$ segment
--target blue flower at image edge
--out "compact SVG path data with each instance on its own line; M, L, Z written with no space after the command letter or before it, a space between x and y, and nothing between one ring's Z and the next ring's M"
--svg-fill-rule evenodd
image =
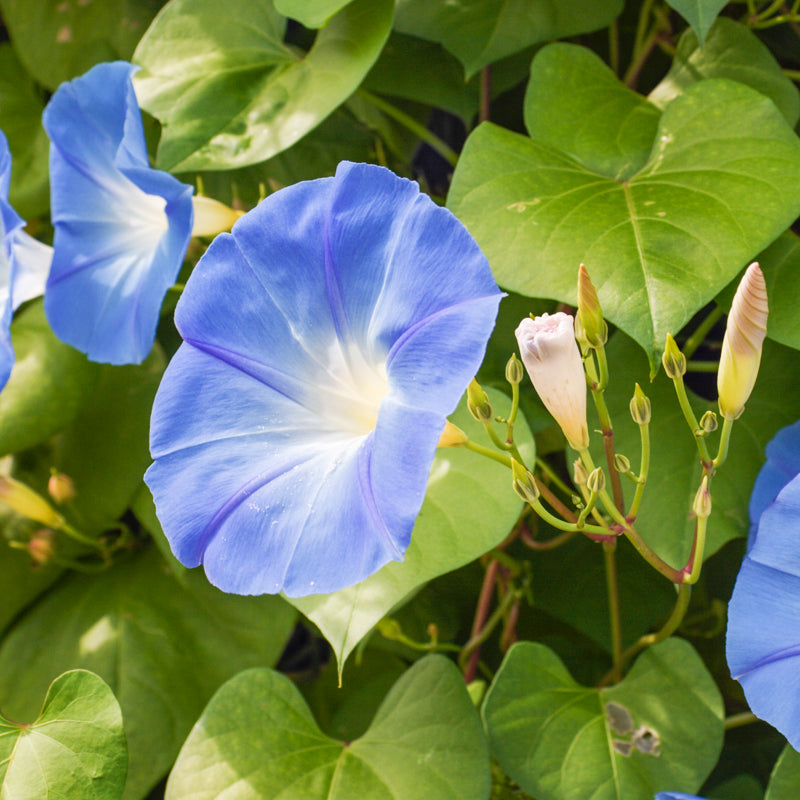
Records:
M300 183L273 194L214 241L193 272L175 312L175 321L184 341L166 371L154 404L151 426L152 465L144 477L155 498L159 518L176 556L188 567L203 564L210 581L225 591L244 594L285 592L290 596L332 592L363 580L391 560L402 560L425 493L429 471L443 426L481 362L502 295L478 246L451 212L439 207L412 182L374 165L342 163L333 177Z
M704 800L704 798L698 796L675 792L662 792L655 795L655 800Z
M15 359L10 330L13 312L24 302L42 294L50 265L52 250L26 234L22 229L24 223L8 202L8 196L11 172L11 157L6 137L0 131L0 351L0 391L8 381Z
M729 606L726 645L728 663L732 676L740 682L750 707L755 714L778 729L796 750L800 747L800 474L800 422L782 429L767 447L768 459L755 484L750 506L751 520L758 528L740 570Z
M45 110L42 121L51 141L50 168L52 221L55 228L53 262L45 293L45 312L55 335L96 361L120 364L141 362L152 350L162 300L180 270L192 230L192 188L149 166L141 117L131 79L136 68L125 62L101 63L82 76L58 88Z

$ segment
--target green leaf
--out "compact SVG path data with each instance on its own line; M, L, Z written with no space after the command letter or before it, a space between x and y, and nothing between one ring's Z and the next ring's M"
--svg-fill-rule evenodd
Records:
M330 18L353 0L275 0L275 9L284 16L298 21L306 27L311 29L323 27Z
M800 142L769 99L743 85L718 79L701 81L676 98L662 114L648 163L629 180L617 181L588 167L574 156L554 146L512 133L485 122L468 139L454 175L448 204L480 243L500 284L519 293L575 303L578 264L585 263L597 288L605 316L639 342L648 354L654 374L667 333L679 331L697 311L718 293L750 259L786 228L800 212ZM562 113L571 119L571 99L566 96L559 101Z
M630 420L628 405L637 380L651 401L653 418L650 425L651 467L636 526L649 545L663 558L678 569L684 567L690 554L695 524L689 513L702 473L694 438L680 411L672 382L661 371L652 384L647 385L647 365L641 351L627 338L616 333L608 345L607 354L611 378L605 397L614 422L616 451L627 456L637 472L640 449L639 429ZM734 424L728 457L714 477L711 487L713 504L708 526L705 554L707 558L732 539L747 534L748 526L748 502L751 489L764 458L764 448L777 430L800 417L800 398L797 392L797 353L766 341L759 376L744 413ZM717 404L702 399L690 391L689 396L698 419L707 410L718 411ZM718 433L709 437L708 444L712 457L717 451ZM629 503L632 496L632 483L623 480L623 488ZM602 444L598 441L594 446L597 458L602 458Z
M48 173L49 141L41 123L44 103L31 78L25 71L8 42L0 45L0 127L7 137L12 158L12 175L8 198L9 202L20 215L26 219L43 215L49 208L49 184Z
M668 5L678 12L691 26L701 43L705 40L707 33L713 24L722 8L727 4L728 0L667 0Z
M341 671L350 652L383 616L427 581L472 561L499 543L509 532L520 513L521 505L512 491L510 472L506 467L459 448L440 448L431 469L425 501L418 517L404 561L390 563L361 583L332 594L288 599L291 603L315 623L332 646ZM464 398L450 419L478 443L486 443L487 438L482 426L471 417ZM530 464L533 460L533 444L523 420L517 419L515 436L523 455ZM497 414L505 414L511 400L490 389L490 400Z
M771 776L764 800L795 800L800 794L800 755L791 746L787 744L776 763Z
M64 0L0 0L0 9L16 52L28 72L40 83L54 91L60 83L80 75L99 62L130 58L136 44L153 17L158 6L157 0L114 0L69 2Z
M20 719L35 714L37 701L53 677L65 670L79 667L93 670L107 681L118 698L124 714L130 757L130 768L124 797L130 800L142 797L168 770L186 736L215 689L242 669L276 662L295 621L295 611L278 597L242 597L223 594L209 585L200 571L189 572L180 583L167 569L155 548L150 548L96 576L71 574L27 611L7 633L0 647L0 706L8 716Z
M649 101L663 109L674 98L696 82L710 78L728 78L750 86L773 100L790 125L794 126L800 117L800 93L768 49L751 30L729 18L723 16L714 23L703 45L699 45L697 35L690 29L681 36L669 72L649 95Z
M237 800L275 800L291 796L292 800L352 800L359 797L371 800L488 800L490 788L488 755L484 735L460 674L450 660L431 654L413 665L390 690L365 735L347 744L329 738L320 731L296 686L285 676L263 668L242 673L222 687L209 704L185 744L171 774L166 791L166 800L210 800L236 791Z
M158 16L137 48L134 60L144 68L135 77L136 92L142 107L161 121L163 127L157 162L159 167L175 171L235 168L262 161L289 147L316 126L353 93L379 55L391 29L392 0L354 0L337 13L319 33L310 51L302 58L282 42L286 20L277 14L270 0L230 0L221 16L217 0L171 0Z
M657 130L660 112L653 104L621 83L607 65L590 50L574 45L557 43L543 47L532 62L524 104L525 125L532 139L566 151L597 173L622 181L639 171L647 162ZM564 98L569 98L570 114L564 114Z
M463 65L467 77L472 76L483 67L535 44L600 29L607 26L621 12L623 3L616 0L494 0L398 0L395 24L396 30L440 43L458 58Z
M722 748L724 707L717 688L699 656L686 641L672 638L646 650L620 684L598 690L577 685L556 655L543 645L523 641L510 649L487 694L482 712L492 752L508 775L537 800L569 800L591 796L592 800L651 800L659 790L695 792L713 768Z
M119 704L107 684L95 674L80 669L62 674L50 685L39 717L30 725L12 722L0 715L0 797L17 800L61 800L65 798L80 798L84 800L119 800L125 783L127 764L126 741Z
M91 393L72 422L57 439L52 456L54 466L73 480L76 496L69 507L81 529L88 533L103 531L122 515L141 485L144 471L151 462L148 446L148 434L152 405L165 365L164 357L156 348L142 365L115 366L98 364L96 379Z
M83 354L58 340L51 331L45 317L41 300L35 300L17 314L11 326L12 340L16 356L16 361L9 380L0 395L0 454L15 453L44 441L65 427L74 418L91 389L98 367L90 363Z

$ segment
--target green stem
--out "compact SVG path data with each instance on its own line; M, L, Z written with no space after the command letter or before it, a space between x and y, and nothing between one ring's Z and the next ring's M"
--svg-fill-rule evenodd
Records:
M522 592L515 590L510 590L505 595L495 610L477 634L475 635L466 643L459 656L459 665L463 672L466 668L468 659L475 649L482 645L489 637L493 631L504 618L506 612L515 600L519 600L522 596Z
M687 372L702 373L715 373L718 371L719 365L718 361L691 361L687 361Z
M455 168L459 157L446 143L411 116L374 94L362 88L356 90L356 94L405 127L423 141L427 143Z
M657 632L640 637L635 643L625 650L621 657L621 663L622 669L639 653L648 647L665 640L675 632L681 623L688 608L691 595L691 586L684 584L679 584L677 600L672 612L662 628ZM611 668L601 681L599 686L604 686L613 681L615 668Z
M616 18L609 27L609 64L615 76L619 76L619 31Z
M762 721L751 711L745 711L726 717L724 721L724 729L727 730Z
M720 437L718 452L713 461L713 466L715 469L725 462L727 457L731 433L734 420L725 416L723 420L723 424Z
M796 82L800 82L800 70L796 70L784 69L783 72L787 77Z
M715 324L723 317L724 313L721 307L715 306L686 341L682 349L682 351L687 359L690 359L697 349L702 343Z
M488 64L481 69L480 78L479 120L479 123L490 120L491 96L491 68Z
M701 461L704 467L710 465L712 461L705 441L702 437L697 436L696 432L701 429L692 409L684 385L682 375L673 379L676 393L681 409L697 445Z
M603 542L603 551L606 581L608 597L610 630L612 643L613 663L613 682L619 681L622 676L622 638L619 589L615 555L617 542L614 540Z
M703 564L707 525L707 517L700 516L696 518L695 533L695 538L689 562L683 571L685 584L694 584L699 579ZM687 575L686 569L690 570Z
M80 532L68 523L63 520L58 529L74 540L101 552L101 553L105 551L105 546L96 540L91 538Z
M628 519L632 522L636 519L643 496L645 486L649 475L650 457L650 449L649 424L638 425L640 430L641 451L640 468L636 487L633 499L628 514Z
M478 444L468 439L462 446L467 449L505 465L506 467L511 468L511 457L503 453L499 453L492 449Z
M611 537L616 536L608 528L590 524L584 524L580 527L575 523L566 522L552 514L542 505L541 501L537 500L529 503L539 517L556 529L564 531L590 533L599 535L605 537Z

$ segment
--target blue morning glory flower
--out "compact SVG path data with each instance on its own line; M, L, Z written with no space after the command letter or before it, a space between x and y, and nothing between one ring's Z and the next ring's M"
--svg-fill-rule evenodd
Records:
M796 750L800 747L800 546L800 474L790 480L761 514L755 539L741 566L729 606L726 647L728 664L733 677L739 681L754 714L777 728Z
M126 62L101 63L82 76L59 87L44 111L43 122L51 141L50 166L52 220L55 229L53 262L45 293L45 309L51 328L59 338L87 354L91 360L115 364L140 363L152 349L161 304L168 288L175 283L192 231L192 188L149 166L141 117L131 79L136 68Z
M7 384L15 358L11 340L10 328L13 312L24 302L42 294L50 265L52 251L49 247L35 240L22 230L24 223L8 202L8 195L11 171L11 156L5 135L0 131L0 243L0 342L0 390Z
M694 795L676 792L660 792L655 796L655 800L704 800L704 798Z
M150 450L155 461L146 474L162 526L178 559L187 566L203 565L211 582L225 591L244 594L285 592L290 596L332 592L361 581L390 560L402 560L425 493L429 469L445 423L481 362L502 295L478 246L449 210L436 206L415 184L374 165L342 163L333 177L300 183L274 193L213 242L193 272L176 309L175 320L184 341L166 371L153 406Z

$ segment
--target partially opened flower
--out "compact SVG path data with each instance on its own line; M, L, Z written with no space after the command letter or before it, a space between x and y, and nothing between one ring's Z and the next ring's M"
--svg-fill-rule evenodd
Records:
M552 315L544 314L533 319L525 317L515 331L522 359L536 391L544 404L560 426L570 445L577 450L585 449L589 442L586 412L586 382L580 354L575 338L573 317L561 312Z
M729 606L726 647L728 664L732 675L742 686L751 709L760 718L775 726L796 749L800 748L800 474L787 484L761 515L755 540L742 564Z
M42 294L50 265L52 251L49 247L35 240L22 230L24 223L8 202L8 195L11 171L11 156L5 135L0 131L0 390L7 384L15 358L11 340L10 328L13 312L24 302Z
M446 421L481 362L501 296L479 247L450 212L435 205L415 184L377 166L342 163L334 177L300 183L273 194L212 243L191 276L174 315L184 342L168 367L154 403L151 426L151 452L155 461L145 476L155 498L159 518L175 554L187 567L203 564L211 582L226 591L245 594L284 592L291 596L332 592L362 580L393 559L402 559L425 494L429 468Z
M87 354L92 360L117 364L141 362L152 349L161 304L168 288L174 283L187 248L193 225L192 189L166 173L149 167L141 118L131 79L136 68L125 62L99 64L83 76L59 87L44 112L43 123L51 141L50 166L52 220L55 228L53 263L45 295L45 310L52 329L59 338Z

